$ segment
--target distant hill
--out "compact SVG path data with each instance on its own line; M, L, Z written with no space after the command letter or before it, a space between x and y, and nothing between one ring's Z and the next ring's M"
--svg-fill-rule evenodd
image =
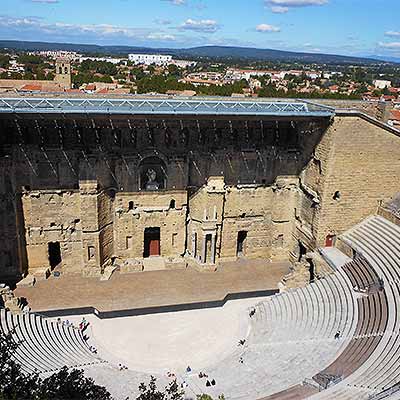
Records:
M233 60L240 59L267 61L297 62L306 63L331 64L371 64L385 62L381 59L377 59L328 54L297 52L284 51L280 50L225 46L204 46L198 47L177 49L167 48L154 48L130 46L105 46L86 44L54 43L4 40L0 40L0 48L7 48L17 50L33 51L44 50L58 50L75 51L85 53L119 55L125 55L129 53L143 53L170 54L175 56L199 58L222 59L229 59Z

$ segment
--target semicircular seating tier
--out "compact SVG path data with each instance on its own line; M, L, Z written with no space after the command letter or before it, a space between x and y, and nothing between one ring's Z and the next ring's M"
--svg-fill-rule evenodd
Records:
M355 333L354 339L365 344L360 345L367 352L361 365L352 373L341 382L312 397L312 399L360 399L377 400L385 398L400 399L400 317L400 227L380 216L373 216L368 218L348 231L340 237L341 241L354 251L355 260L362 257L366 260L376 274L370 287L373 294L368 296L368 303L363 306L364 310L363 325L368 328ZM375 291L376 283L377 276L381 290ZM364 296L361 302L367 301ZM374 301L369 300L374 297Z
M23 371L27 373L37 372L38 373L46 373L56 371L65 366L70 367L76 367L104 362L93 354L90 350L80 330L51 321L39 315L32 313L18 315L14 315L10 312L3 309L0 310L0 330L6 334L11 333L12 339L19 345L13 355L14 360L21 365Z
M259 399L269 394L275 393L296 385L292 395L297 396L300 392L305 397L317 392L316 385L300 385L306 377L312 377L333 362L337 357L350 343L356 332L358 319L357 299L353 291L352 282L344 271L339 271L304 287L273 296L256 305L254 316L250 317L250 332L244 346L238 346L236 352L213 367L207 369L206 373L214 378L218 384L215 388L206 388L206 392L215 397L222 392L231 399ZM339 329L342 333L342 339L336 341L334 337Z
M361 399L399 398L400 380L400 343L398 315L400 307L400 227L377 215L367 219L344 234L341 239L353 253L354 259L337 267L335 273L304 287L274 296L258 304L251 320L251 331L244 347L238 348L237 352L206 372L218 381L218 388L207 390L212 395L223 393L233 399L287 400L292 399ZM340 339L334 339L339 331Z

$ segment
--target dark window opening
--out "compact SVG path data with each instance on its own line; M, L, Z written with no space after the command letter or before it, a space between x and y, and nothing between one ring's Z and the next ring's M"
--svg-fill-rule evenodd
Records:
M300 262L307 252L307 249L301 241L298 241L298 248L299 254L298 261Z
M146 258L153 256L160 256L160 228L158 227L154 227L150 228L146 228L144 232L144 248L143 257Z
M134 206L134 202L132 201L130 201L128 205L129 209L129 210L133 210Z
M207 259L211 256L211 252L212 236L211 234L207 234L205 238L205 250L203 263L207 263Z
M339 200L341 196L341 195L340 191L335 191L334 196L333 194L333 199L335 200Z
M95 258L95 247L93 246L88 246L88 260L94 260Z
M174 199L173 198L170 202L170 204L169 208L171 209L175 209L176 203Z
M314 282L315 278L315 268L313 260L310 258L311 259L307 259L307 260L309 264L309 274L310 283Z
M247 237L248 232L246 231L240 231L238 232L237 241L237 256L243 256L245 251L245 244Z
M61 256L61 252L60 243L58 242L51 242L49 243L48 244L48 252L49 262L51 269L53 269L62 262Z

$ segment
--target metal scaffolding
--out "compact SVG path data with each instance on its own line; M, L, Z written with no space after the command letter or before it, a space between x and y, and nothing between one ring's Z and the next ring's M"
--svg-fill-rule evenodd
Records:
M182 99L122 98L121 99L49 97L34 97L0 98L0 113L34 113L95 114L167 115L236 115L275 116L332 117L335 113L334 109L328 107L296 100L290 101L282 101L246 100L210 99Z

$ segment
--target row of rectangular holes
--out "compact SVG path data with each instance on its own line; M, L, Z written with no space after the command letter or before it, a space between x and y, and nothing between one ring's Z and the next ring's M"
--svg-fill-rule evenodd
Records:
M171 209L175 209L176 203L176 202L173 198L170 202L169 208ZM128 208L129 210L133 210L134 208L134 202L132 201L131 200L128 204Z

